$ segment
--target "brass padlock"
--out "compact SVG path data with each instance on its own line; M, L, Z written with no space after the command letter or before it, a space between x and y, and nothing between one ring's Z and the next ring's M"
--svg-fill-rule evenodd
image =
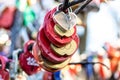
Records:
M56 53L57 54L61 56L68 55L66 56L71 55L76 51L77 47L77 43L73 40L71 42L66 45L62 47L57 47L52 44L51 43L51 47Z
M53 63L48 60L44 57L42 55L43 65L44 65L49 68L52 69L60 69L64 67L70 62L70 58L69 58L66 60L60 63Z
M69 30L68 30L65 32L63 32L56 24L54 27L55 32L59 35L63 37L64 36L69 37L73 35L76 31L75 32L75 28L73 28Z

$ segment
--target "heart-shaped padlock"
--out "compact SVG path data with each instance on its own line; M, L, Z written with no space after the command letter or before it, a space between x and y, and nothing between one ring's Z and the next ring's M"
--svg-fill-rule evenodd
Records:
M14 7L7 7L2 13L0 16L0 28L10 29L12 26L14 20L16 8Z
M9 72L5 69L6 63L6 61L3 55L2 57L0 54L0 62L1 66L0 71L0 80L9 80L10 78Z
M59 28L63 30L63 31L67 31L74 27L75 26L77 22L76 23L77 18L76 14L72 12L72 8L70 6L67 10L67 12L60 11L59 9L60 5L56 8L56 12L54 12L53 17L54 22L59 26Z
M62 47L56 47L55 45L51 44L51 47L57 55L64 56L69 56L73 54L76 50L78 47L77 41L79 43L78 41L80 40L77 38L77 35L75 39L74 37L74 40L73 40L69 43L66 45Z
M64 56L60 56L55 53L51 48L50 46L51 42L49 41L45 35L43 27L41 27L40 31L38 33L37 42L38 46L41 51L41 55L42 55L48 59L50 61L56 63L64 61L69 57Z
M71 50L74 52L69 52L68 54L66 53L63 54L65 55L58 55L59 53L58 49L57 51L56 48L54 49L51 48L51 43L46 37L44 33L43 27L41 27L40 31L38 33L37 42L38 46L41 51L41 56L42 54L45 58L54 63L57 63L62 62L66 60L70 57L71 57L73 53L75 52L78 47L79 41L79 39L77 35L76 36L74 39L74 43L77 45L72 47L77 47L73 49L75 50ZM56 50L58 53L58 54L54 51ZM60 53L62 53L61 51Z
M45 34L50 41L50 42L59 47L63 46L67 44L75 37L76 33L76 28L74 25L73 29L72 27L73 31L71 35L67 37L68 36L60 36L60 34L58 34L58 31L60 30L55 31L55 28L54 28L56 25L53 19L53 15L56 11L56 8L54 8L54 9L48 12L45 17L43 26L45 31ZM58 25L57 24L57 26L58 26Z
M73 28L69 30L68 30L65 32L62 31L59 27L60 26L55 25L54 28L54 30L59 36L64 37L68 37L72 36L75 32L75 29Z
M32 51L28 50L29 46L34 44L36 42L32 40L28 41L24 46L24 53L21 54L19 58L19 62L22 69L29 75L35 74L36 73L40 71L41 69L41 67L34 58L33 53L32 55Z
M55 72L59 70L63 68L70 62L71 58L69 58L66 60L60 63L56 63L50 62L50 61L46 59L47 58L41 55L41 57L43 61L42 65L45 66L42 68L46 67L50 70L54 70L56 71ZM54 71L51 71L53 72L54 72Z

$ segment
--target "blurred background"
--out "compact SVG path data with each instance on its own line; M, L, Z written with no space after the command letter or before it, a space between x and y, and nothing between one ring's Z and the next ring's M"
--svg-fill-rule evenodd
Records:
M86 64L82 65L82 64L69 65L63 69L59 71L54 73L54 79L57 80L120 80L120 9L120 0L93 0L92 2L85 7L82 11L77 14L78 18L76 22L77 22L77 33L79 36L80 40L80 44L78 49L74 55L73 56L71 62L81 62L85 60L87 60L87 62L99 62L104 63L104 65L98 64ZM18 49L23 49L23 46L27 41L32 40L36 40L37 34L44 20L44 17L48 11L52 9L57 6L65 0L0 0L0 55L14 60L14 55ZM10 76L10 80L52 80L48 78L52 75L50 73L45 71L41 71L33 75L29 76L19 67L18 59L17 61L13 61L8 63L6 67L7 70L9 70ZM80 3L71 7L73 11L83 4L84 3ZM104 67L105 64L108 68ZM4 80L1 78L0 76L0 80ZM71 0L69 1L73 1L75 0ZM43 79L46 78L48 79Z

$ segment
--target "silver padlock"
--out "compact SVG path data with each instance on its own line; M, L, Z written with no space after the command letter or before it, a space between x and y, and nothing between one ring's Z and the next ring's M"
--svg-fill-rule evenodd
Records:
M68 8L68 12L66 13L62 11L59 11L59 6L58 6L56 11L53 16L53 19L57 26L59 26L60 29L65 32L66 31L71 29L75 26L77 21L76 22L77 18L77 17L75 13L73 13L71 8L72 7Z

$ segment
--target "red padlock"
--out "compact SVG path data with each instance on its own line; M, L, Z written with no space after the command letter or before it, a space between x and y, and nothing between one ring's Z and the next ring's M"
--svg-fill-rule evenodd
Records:
M53 15L56 11L56 8L54 8L54 9L48 12L45 17L43 27L44 27L45 35L47 36L48 40L50 40L51 43L59 47L63 46L67 44L73 40L71 39L74 39L76 35L76 28L74 25L74 33L69 37L64 36L62 37L55 32L54 29L55 23L53 19Z
M2 13L0 16L0 28L10 29L13 23L15 15L16 8L14 7L7 7Z
M6 60L5 60L4 56L0 56L0 62L1 66L0 71L0 80L9 80L10 78L9 72L5 69L6 64Z
M50 44L51 46L51 43L46 37L44 33L44 30L42 26L40 30L38 33L37 42L38 46L41 51L41 55L43 56L48 60L54 63L58 63L62 62L66 60L70 57L73 55L65 56L67 55L62 56L58 55L52 50ZM75 41L77 45L76 49L78 48L79 40L78 36L76 35L74 39L74 41ZM77 50L75 50L75 51L76 51ZM72 52L72 54L73 54L73 53Z
M31 40L27 42L24 46L24 53L21 54L19 58L19 62L22 69L29 75L35 74L36 73L40 71L41 69L41 67L37 62L34 57L31 50L30 52L28 49L29 46L35 43L36 42Z
M56 53L52 50L50 46L51 42L49 41L45 35L43 27L41 27L40 31L38 33L37 42L38 46L41 51L41 55L42 55L48 59L50 61L56 63L64 61L69 57L60 56L56 55Z
M37 63L41 64L42 61L41 56L41 51L40 51L38 46L37 43L34 43L33 47L32 51L33 49L33 55L37 62Z
M43 69L44 69L50 72L54 72L58 71L67 66L71 59L72 58L69 58L66 60L60 63L55 63L51 62L41 55L41 57L43 61L42 65L41 63Z

